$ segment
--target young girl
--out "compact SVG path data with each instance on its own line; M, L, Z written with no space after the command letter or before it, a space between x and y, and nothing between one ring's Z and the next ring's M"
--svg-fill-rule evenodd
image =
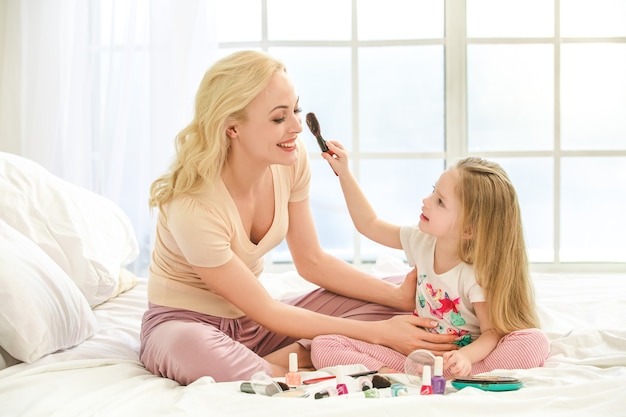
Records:
M418 226L395 226L378 218L349 169L347 153L339 143L333 142L329 146L335 157L323 154L338 175L351 217L359 232L378 243L405 251L408 261L417 275L416 307L414 315L436 319L440 324L434 330L440 333L456 335L459 349L444 352L444 375L451 377L476 374L498 369L518 369L542 366L549 353L549 340L540 329L536 312L517 196L511 181L499 165L476 157L465 158L441 175L431 194L424 199ZM311 356L315 368L346 364L361 363L370 369L385 372L403 372L406 356L387 347L337 335L323 335L313 339Z

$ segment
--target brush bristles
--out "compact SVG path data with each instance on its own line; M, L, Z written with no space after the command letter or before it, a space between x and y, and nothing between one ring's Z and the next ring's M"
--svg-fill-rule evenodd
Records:
M320 128L319 123L314 113L311 112L306 115L306 122L308 127L311 132L315 137L320 136Z

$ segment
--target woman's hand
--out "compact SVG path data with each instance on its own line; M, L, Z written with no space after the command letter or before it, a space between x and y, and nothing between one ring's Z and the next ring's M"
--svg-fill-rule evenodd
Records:
M440 355L444 352L452 350L458 349L458 346L452 343L456 339L455 335L432 333L424 329L438 326L437 322L431 319L416 316L415 315L399 315L383 321L371 322L376 328L378 338L374 338L373 343L381 344L389 347L405 355L409 354L415 350L420 349L430 350L434 355Z

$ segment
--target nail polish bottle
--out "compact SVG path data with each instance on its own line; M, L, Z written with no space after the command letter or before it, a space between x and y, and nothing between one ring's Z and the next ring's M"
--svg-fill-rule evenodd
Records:
M433 374L431 379L431 383L433 394L444 394L446 386L446 380L443 376L443 357L437 356L435 359Z
M297 353L289 353L289 372L285 376L285 382L290 386L301 386L301 376L298 372L298 362Z
M350 378L346 378L346 377L341 370L337 375L337 382L336 387L338 394L339 395L343 395L348 394L349 391L347 383L348 383L348 379L352 379Z
M392 398L393 397L395 397L408 395L408 389L405 385L398 383L393 383L390 388Z
M431 368L428 364L423 366L422 377L422 383L420 391L420 395L430 395L434 392L433 391L431 384Z

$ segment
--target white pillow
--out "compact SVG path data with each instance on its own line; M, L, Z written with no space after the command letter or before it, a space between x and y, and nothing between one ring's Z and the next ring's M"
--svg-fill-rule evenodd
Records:
M0 344L0 370L1 370L14 365L18 363L20 363L20 361L8 354L5 349L4 350Z
M36 244L0 219L0 307L0 346L14 358L26 362L32 362L47 354L77 345L95 333L97 326L94 314L83 295L64 271L41 250Z
M76 284L92 307L114 296L118 285L120 268L132 262L138 255L138 245L131 222L126 215L116 204L102 196L57 177L33 161L16 155L0 152L0 217L34 242L58 264Z

